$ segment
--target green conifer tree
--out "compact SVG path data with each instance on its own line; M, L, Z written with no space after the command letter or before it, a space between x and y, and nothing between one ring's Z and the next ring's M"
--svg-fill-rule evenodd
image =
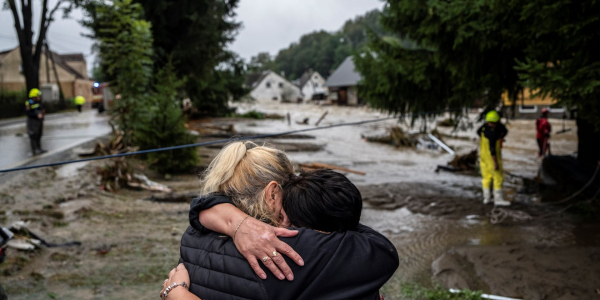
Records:
M136 144L141 150L174 146L194 143L195 138L189 134L185 125L180 103L177 98L179 89L183 86L184 81L177 78L172 64L170 60L156 75L152 93L146 106L140 109L139 122L135 122L135 129L134 133ZM153 168L162 173L179 172L186 171L196 166L199 160L195 148L185 148L181 149L151 153L146 155L147 160Z

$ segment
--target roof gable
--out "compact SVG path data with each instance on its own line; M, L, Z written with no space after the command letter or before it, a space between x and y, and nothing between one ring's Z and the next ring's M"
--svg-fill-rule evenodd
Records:
M342 63L332 74L326 81L325 85L329 87L352 86L356 86L361 79L362 81L362 76L355 70L355 66L351 56L348 56Z
M245 85L248 87L253 88L259 84L269 73L271 71L265 71L261 72L258 72L247 74L246 79Z

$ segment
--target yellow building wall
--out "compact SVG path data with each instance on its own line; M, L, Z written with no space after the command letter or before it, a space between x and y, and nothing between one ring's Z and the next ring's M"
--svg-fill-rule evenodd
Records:
M68 65L78 71L85 70L82 75L86 76L86 79L76 79L76 76L64 69L58 63L56 66L61 88L66 99L72 98L78 95L82 95L86 100L86 106L90 105L92 98L92 93L93 81L87 79L87 72L85 63L81 62L72 62ZM2 60L2 67L0 67L0 90L11 91L20 91L26 89L25 77L21 73L21 58L19 48L16 49L6 54ZM47 72L46 63L46 54L41 55L39 72L40 86L46 83L56 83L56 79L52 65L52 61L48 59L49 72Z
M558 102L556 99L549 97L532 96L532 92L529 88L525 88L522 94L517 101L516 105L543 105L550 106ZM505 106L509 106L513 104L508 97L508 92L504 92L502 96L502 100Z

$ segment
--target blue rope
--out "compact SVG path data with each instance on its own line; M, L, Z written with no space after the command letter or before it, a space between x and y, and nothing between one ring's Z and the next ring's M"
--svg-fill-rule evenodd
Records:
M265 138L292 134L333 128L337 127L358 125L394 119L399 119L405 115L397 117L391 117L354 122L336 124L322 127L310 128L270 134L264 134L213 141L191 144L168 147L130 152L118 154L94 157L90 158L52 163L29 166L20 167L9 169L0 170L0 173L7 173L17 171L62 165L83 162L130 156L134 155L165 151L194 147L228 143L230 142ZM416 115L433 114L447 112L459 111L459 109L431 111L409 114L415 116Z
M89 158L52 163L20 167L9 169L0 170L0 173L5 173L24 170L68 164L114 158L157 152L181 149L185 148L229 143L230 142L265 138L292 134L333 128L337 127L359 125L368 123L379 122L392 119L397 119L397 116L356 122L336 124L327 126L303 129L277 133L271 134L263 134L251 136L234 138L191 144L168 147L130 152Z

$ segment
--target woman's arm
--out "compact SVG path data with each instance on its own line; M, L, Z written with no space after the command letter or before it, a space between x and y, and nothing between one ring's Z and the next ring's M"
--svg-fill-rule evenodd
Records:
M183 264L180 264L174 269L170 271L168 279L163 282L163 288L160 293L160 298L164 300L202 300L193 294L188 290L190 282L189 274L187 270ZM163 294L166 288L176 283L181 283L185 282L188 288L182 286L178 286L169 291L166 299Z
M212 200L208 197L195 199L190 210L190 223L199 231L203 227L232 237L236 247L247 260L254 271L260 278L265 279L266 275L257 261L265 257L270 257L263 264L280 280L286 279L293 280L293 273L281 255L273 255L274 251L289 257L300 266L304 265L302 258L288 245L276 237L292 237L297 235L297 231L274 227L250 217L234 206L227 197L216 196Z

